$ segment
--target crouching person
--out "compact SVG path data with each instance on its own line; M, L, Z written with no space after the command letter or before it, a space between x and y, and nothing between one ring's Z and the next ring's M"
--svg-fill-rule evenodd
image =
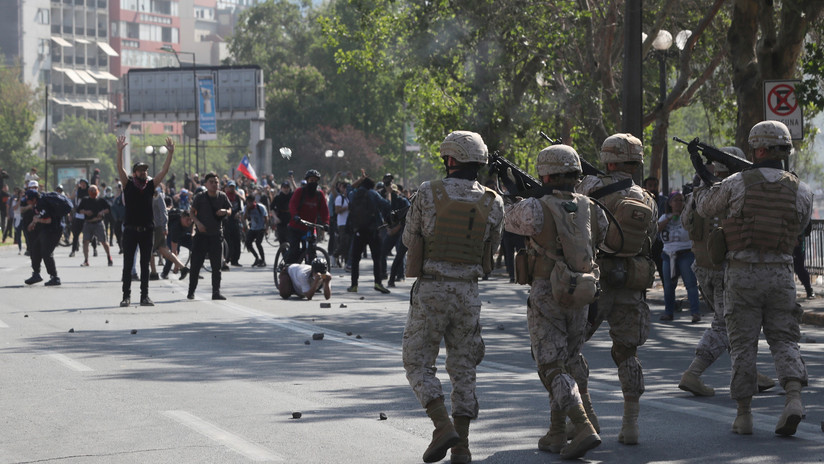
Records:
M306 264L293 264L285 265L281 270L278 277L279 286L278 290L280 295L283 299L288 299L293 294L310 301L315 294L322 286L323 290L324 298L328 300L331 296L331 289L330 285L331 279L326 261L322 258L315 258L311 266Z

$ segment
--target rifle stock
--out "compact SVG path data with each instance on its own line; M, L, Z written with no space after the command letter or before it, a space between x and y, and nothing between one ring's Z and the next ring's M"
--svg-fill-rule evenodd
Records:
M715 161L727 166L731 173L736 173L751 167L753 163L724 152L717 148L703 143L696 137L690 143L674 135L673 140L686 145L690 154L699 154L709 161Z

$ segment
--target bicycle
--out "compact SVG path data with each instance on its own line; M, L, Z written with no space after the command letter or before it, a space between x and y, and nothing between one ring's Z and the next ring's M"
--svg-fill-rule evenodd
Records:
M311 265L313 260L317 257L323 257L329 266L330 260L328 253L325 249L317 245L316 229L328 230L328 226L314 223L301 219L300 223L309 228L301 239L301 251L297 262ZM276 254L274 265L274 281L276 288L279 287L279 275L281 268L286 265L285 259L289 252L289 247L288 242L280 246Z

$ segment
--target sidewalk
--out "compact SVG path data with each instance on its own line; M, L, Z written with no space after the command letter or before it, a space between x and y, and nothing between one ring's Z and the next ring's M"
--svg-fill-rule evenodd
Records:
M800 283L796 281L797 289L797 301L801 306L803 310L802 323L812 325L824 327L824 285L818 285L813 281L813 288L816 295L813 299L806 299L806 293ZM653 305L663 307L664 302L663 288L656 275L655 287L647 291L647 299L651 306ZM676 305L681 304L681 312L688 311L688 304L686 300L686 291L680 281L676 291ZM710 310L701 298L701 308L705 320L709 315ZM652 320L656 321L660 315L660 311L652 310ZM675 316L678 317L678 309Z

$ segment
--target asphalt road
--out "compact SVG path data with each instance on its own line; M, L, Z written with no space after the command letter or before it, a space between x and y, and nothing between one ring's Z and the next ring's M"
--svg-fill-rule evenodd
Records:
M401 364L401 340L411 281L402 282L387 296L371 289L371 261L362 260L360 294L345 293L350 277L334 268L332 308L321 308L322 300L282 300L273 290L271 269L250 269L251 255L243 254L244 267L224 273L222 290L228 301L211 302L208 275L201 283L196 301L186 300L185 282L174 280L152 282L150 295L157 306L119 308L121 256L110 269L102 256L81 269L82 258L68 258L68 248L59 248L56 253L62 287L25 286L23 282L31 273L28 259L9 247L0 248L0 463L235 463L258 462L323 463L418 463L431 435L431 425L407 384ZM603 444L585 457L591 462L648 463L824 463L824 399L820 379L824 373L824 328L804 325L802 349L812 381L802 394L807 414L794 438L779 438L772 433L785 401L779 386L754 398L755 434L741 437L730 432L736 405L729 397L729 357L724 355L703 377L718 393L712 398L696 398L676 387L710 318L693 326L686 316L666 324L658 322L660 289L650 293L654 313L650 340L640 350L648 388L641 402L641 444L627 447L617 442L623 405L605 326L584 349L591 366L590 389L601 424ZM560 457L537 451L537 441L548 428L548 397L536 375L530 355L525 316L526 287L510 284L501 273L481 284L486 358L479 368L478 393L482 412L471 428L470 443L474 462L499 463L558 462ZM766 341L759 346L761 371L776 376ZM439 373L448 394L449 385L441 359Z

